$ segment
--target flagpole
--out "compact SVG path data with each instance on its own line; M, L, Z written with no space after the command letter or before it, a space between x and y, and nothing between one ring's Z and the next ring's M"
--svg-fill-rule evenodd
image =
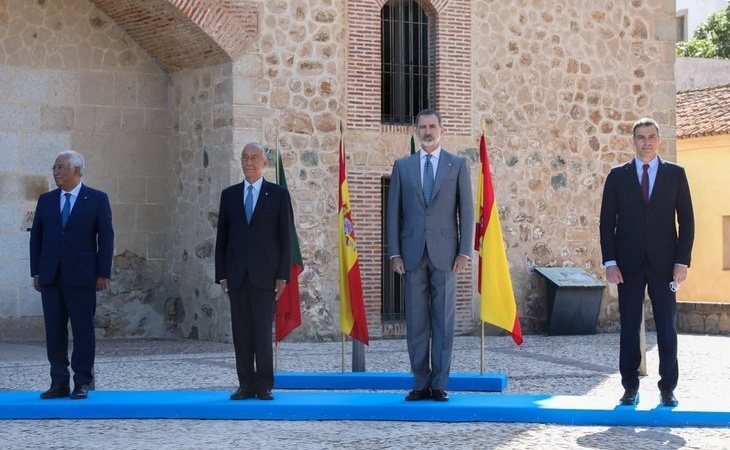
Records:
M279 156L278 133L278 128L277 126L275 136L275 165L274 163L275 170L275 174L276 184L278 185L280 184L279 173ZM276 373L278 369L278 353L279 343L275 335L274 360L274 372Z
M278 134L278 126L276 127L275 140L275 164L276 182L277 186L280 182L279 177L279 162L280 154L279 156Z
M343 332L342 334L341 357L341 370L343 374L345 371L345 348L346 336Z
M480 374L483 375L484 373L485 357L485 331L484 322L480 316L481 328L480 351L481 357ZM483 118L481 123L482 127L482 135L486 137L487 120ZM480 295L480 308L483 307L481 297ZM477 277L481 277L481 273L479 273ZM481 160L480 164L485 164ZM478 268L481 269L481 263ZM480 256L481 259L481 253Z
M480 318L481 326L481 341L480 345L481 355L480 361L481 359L480 368L480 375L484 375L484 362L485 338L484 327L484 323Z
M346 343L346 336L344 332L342 333L341 348L341 370L343 374L345 371L345 365L346 351L345 347ZM342 120L339 121L340 143L339 150L337 151L341 152L341 148L344 137L343 125ZM343 157L340 152L340 159ZM339 185L340 193L342 188ZM340 314L344 313L341 310ZM340 255L341 259L343 255ZM342 292L339 294L342 295Z

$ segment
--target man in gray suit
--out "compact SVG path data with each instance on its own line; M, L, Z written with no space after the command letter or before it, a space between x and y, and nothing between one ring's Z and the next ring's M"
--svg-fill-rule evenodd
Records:
M397 160L393 167L388 200L387 223L388 242L393 271L404 276L407 338L409 355L414 379L414 387L406 396L407 401L430 399L448 401L447 387L453 343L455 314L456 274L467 268L473 246L474 215L469 168L466 159L451 154L440 147L441 129L441 114L435 110L427 109L419 113L416 119L416 131L422 148L412 155Z

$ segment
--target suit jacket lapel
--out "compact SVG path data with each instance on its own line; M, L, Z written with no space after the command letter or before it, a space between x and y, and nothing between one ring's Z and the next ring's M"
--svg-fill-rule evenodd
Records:
M440 155L440 159L435 177L435 181L432 196L432 200L434 199L439 190L443 185L447 175L453 165L452 156L446 151L442 148Z
M245 227L249 225L248 224L245 214L244 201L245 203L244 190L244 181L235 186L235 194L233 196L236 200L231 207L233 208L229 214L231 215L231 219L229 219L233 221L241 219Z
M654 203L655 194L662 192L663 187L661 186L664 184L666 177L666 172L664 169L664 161L658 157L658 163L657 172L653 188L651 191L650 200L649 202L650 204Z
M54 200L52 205L53 209L53 214L57 223L60 229L62 227L61 210L61 202L62 192L60 188L57 188L54 192L53 196Z
M641 203L645 205L644 199L639 182L637 173L636 166L635 158L634 158L624 166L626 170L627 175L629 178L630 185L632 186L631 190L637 195Z
M66 227L74 220L74 218L80 216L81 212L85 207L88 200L88 188L82 184L77 197L70 212L70 213ZM59 189L59 191L59 197L61 194ZM59 218L60 216L60 209L59 211Z
M257 213L262 206L263 208L264 202L268 201L268 198L271 187L271 184L264 179L262 181L261 190L259 193L257 201L255 205L252 213L251 220L248 224L252 224L255 220L257 216ZM245 217L245 210L244 215Z
M409 180L413 185L416 191L420 193L418 196L421 204L424 208L426 207L424 198L423 197L423 192L421 180L420 165L420 151L417 151L406 160L406 171Z

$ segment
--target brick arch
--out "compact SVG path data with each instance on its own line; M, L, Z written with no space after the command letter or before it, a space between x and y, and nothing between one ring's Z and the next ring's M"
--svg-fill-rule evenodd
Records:
M153 58L159 62L168 73L187 68L196 68L233 61L243 54L250 45L254 42L258 32L258 6L251 2L231 0L89 0L113 20Z
M436 15L448 5L451 0L437 0L433 1L429 0L414 0L422 7L426 8L429 13L435 13ZM380 10L389 0L374 0Z
M432 105L443 112L445 124L450 133L468 135L471 131L471 14L471 0L415 0L426 9L433 22L432 50L434 74L431 96ZM348 127L352 129L381 130L381 83L380 74L381 60L380 11L388 0L347 0L348 29L347 94L348 111L347 115Z

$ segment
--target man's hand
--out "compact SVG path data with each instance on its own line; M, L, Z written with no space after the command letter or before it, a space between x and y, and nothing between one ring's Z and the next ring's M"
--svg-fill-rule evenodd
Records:
M454 262L453 268L453 272L458 273L465 269L467 269L466 268L468 264L468 259L466 256L462 255L457 255L457 256Z
M98 277L97 276L96 285L96 291L98 292L104 290L108 287L109 279L110 278Z
M220 284L222 292L226 295L227 295L229 291L227 281L226 279L222 279L224 280L220 280Z
M33 286L36 291L41 292L41 288L39 278L37 275L33 277Z
M681 264L676 264L674 265L673 276L673 280L678 284L680 284L686 280L687 276L688 268L685 266Z
M283 292L284 289L286 285L286 281L284 280L278 279L276 280L275 291L275 300L278 301Z
M404 263L402 257L398 256L391 258L391 264L392 270L396 273L401 275L405 274Z
M620 269L616 266L610 266L606 268L606 280L610 283L619 284L623 283L623 278Z

